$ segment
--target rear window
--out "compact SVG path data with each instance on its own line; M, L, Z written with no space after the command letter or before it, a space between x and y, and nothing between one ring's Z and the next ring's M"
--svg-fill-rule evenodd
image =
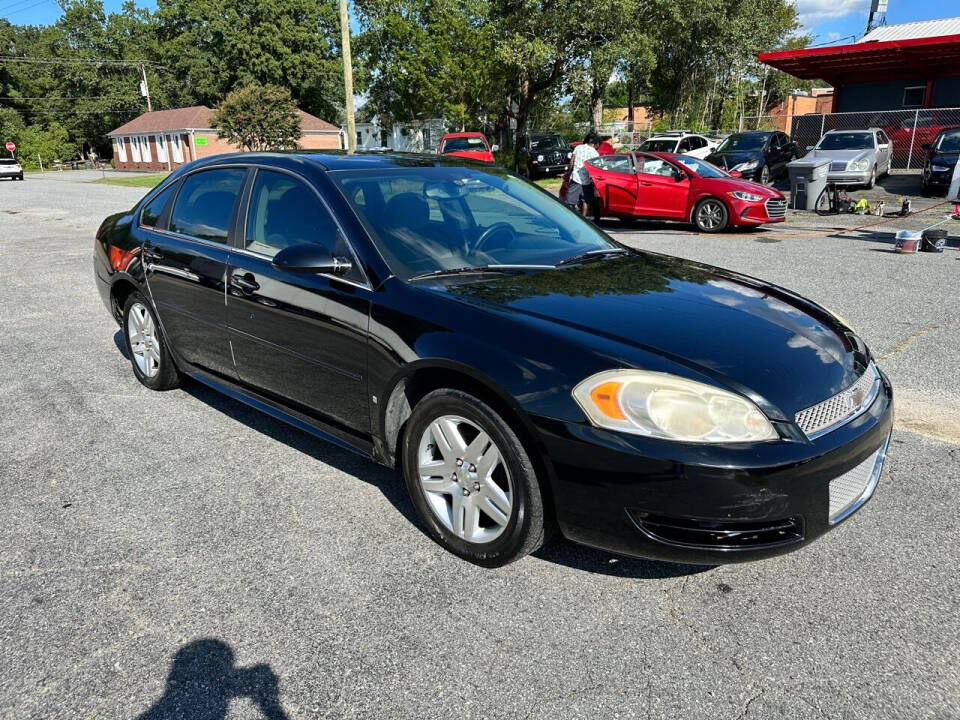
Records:
M664 152L673 153L677 145L677 139L650 139L643 142L640 146L641 150L652 152Z
M245 170L240 168L230 168L204 171L191 175L184 180L176 199L170 222L170 230L206 240L218 242L226 242L234 206L244 178Z
M17 160L16 160L12 158L0 158L0 165L13 165L18 164Z

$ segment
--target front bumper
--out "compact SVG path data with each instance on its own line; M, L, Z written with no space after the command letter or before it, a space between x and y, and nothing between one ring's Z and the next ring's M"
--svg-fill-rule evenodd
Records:
M827 178L827 182L840 185L865 185L869 183L872 170L864 171L844 171L828 172Z
M949 187L952 181L954 168L950 167L947 171L939 171L935 172L928 170L923 173L923 180L926 185L945 188Z
M601 430L585 424L534 417L552 467L552 487L558 522L563 535L576 542L621 554L682 563L717 564L761 559L792 551L818 538L869 500L882 469L883 453L877 452L888 443L893 421L893 399L890 384L884 376L882 390L870 408L852 421L812 441L785 440L766 444L716 446L670 443ZM864 477L860 493L843 486ZM841 502L840 491L845 489L848 501Z
M542 165L538 163L531 163L531 167L532 171L540 175L560 175L564 173L568 167L567 163L554 165L546 164Z
M786 200L778 200L774 199L757 202L744 201L728 196L728 203L730 211L730 224L738 226L754 226L772 223L784 222L786 218ZM775 211L770 207L768 207L768 203L773 203L777 206Z
M0 178L18 178L23 174L23 170L5 170L0 172Z

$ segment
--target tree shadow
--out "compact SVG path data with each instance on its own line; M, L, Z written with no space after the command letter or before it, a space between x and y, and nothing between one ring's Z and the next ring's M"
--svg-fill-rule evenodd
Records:
M287 716L279 701L279 678L268 664L259 664L246 667L235 667L233 650L226 642L212 638L204 638L186 644L177 651L172 661L163 695L145 712L138 716L137 720L225 720L231 700L249 698L267 720L287 720Z

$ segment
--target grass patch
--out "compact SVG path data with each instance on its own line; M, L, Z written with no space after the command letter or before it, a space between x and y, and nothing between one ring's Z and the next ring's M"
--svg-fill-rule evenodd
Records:
M558 192L562 184L562 177L553 177L551 178L546 178L535 180L536 184L551 192Z
M116 175L107 176L92 182L100 184L115 185L119 186L132 187L153 188L167 177L166 173L159 174L137 175L126 176Z

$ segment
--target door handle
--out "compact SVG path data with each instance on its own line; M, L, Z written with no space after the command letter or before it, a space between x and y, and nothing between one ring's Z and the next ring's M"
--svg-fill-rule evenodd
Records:
M641 181L640 184L644 186L651 186L654 184L651 182L645 181Z
M255 280L254 276L250 273L236 273L231 276L231 284L246 293L251 293L260 289L260 285Z
M144 247L142 251L142 256L149 262L154 262L159 261L163 259L163 255L155 250L149 249Z

